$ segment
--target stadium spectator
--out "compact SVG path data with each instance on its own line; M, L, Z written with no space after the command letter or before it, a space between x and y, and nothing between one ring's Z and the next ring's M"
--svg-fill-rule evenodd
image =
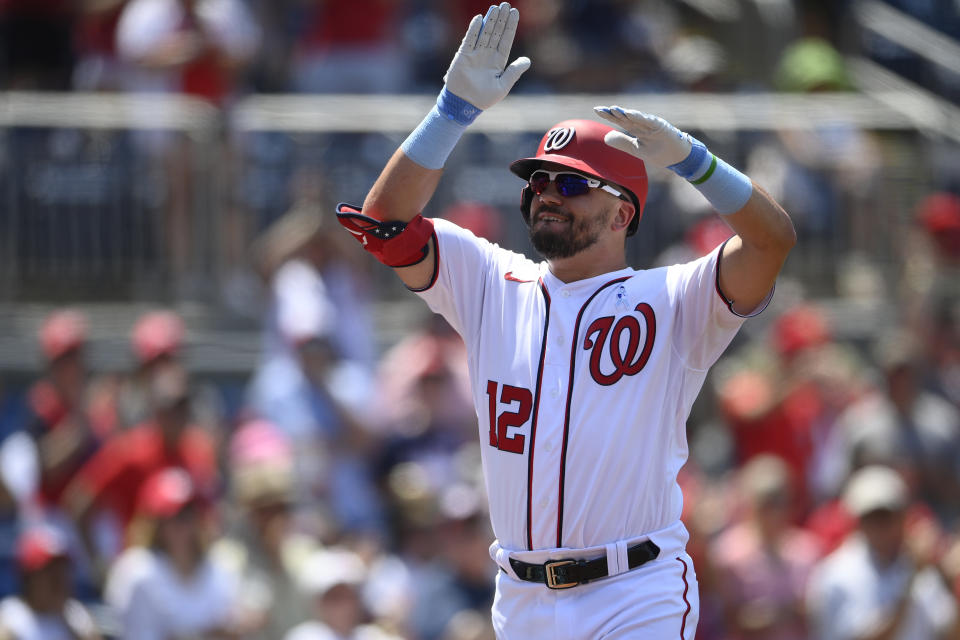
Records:
M73 36L76 55L72 81L73 89L81 91L119 91L123 85L123 68L117 52L116 31L126 0L77 0L76 5L76 17Z
M400 640L400 637L376 625L367 623L368 615L363 602L362 591L367 574L367 569L361 557L352 551L336 548L316 552L302 565L301 580L302 588L312 596L314 603L314 619L297 626L284 636L284 640Z
M888 467L874 465L860 469L850 479L843 493L843 505L858 519L858 528L840 548L825 558L811 574L807 597L813 636L823 640L872 639L889 638L896 640L943 640L956 630L957 602L946 586L936 564L934 542L929 535L909 536L906 527L907 508L911 505L908 487L898 474Z
M144 313L139 317L130 332L130 345L135 361L135 368L121 383L116 401L118 414L123 427L128 428L140 423L151 414L151 387L157 373L172 363L179 361L185 338L185 328L182 318L172 311L160 310Z
M316 213L295 209L266 232L257 248L261 271L270 281L271 295L264 324L263 357L249 385L247 400L251 412L277 425L292 442L296 466L297 499L310 504L322 496L327 497L335 526L378 535L383 528L380 500L373 483L368 454L371 446L373 379L360 358L347 357L367 350L373 339L366 309L342 287L358 280L345 275L339 266ZM356 350L356 338L366 343Z
M325 1L311 3L304 19L305 26L296 43L292 63L293 88L298 92L321 93L394 93L403 91L406 86L409 71L407 58L400 47L399 38L403 4L397 0L354 0L350 2Z
M175 91L206 99L216 104L223 104L234 94L237 75L257 51L259 31L244 3L239 0L130 0L124 8L117 29L117 47L120 57L132 65L129 89L137 91Z
M140 424L149 418L153 410L151 397L153 381L159 372L173 368L185 369L186 328L181 315L169 310L148 311L139 316L130 333L130 347L135 363L133 369L120 380L114 400L119 421L122 427L129 428ZM205 429L218 440L221 436L222 408L217 391L210 386L194 380L191 384L189 407L194 422Z
M105 601L117 611L122 622L121 640L176 640L189 637L230 637L237 589L229 573L212 562L207 549L211 541L209 505L197 490L187 470L169 467L150 476L142 485L137 498L136 519L131 526L132 546L119 557L110 569L105 589Z
M125 91L141 93L178 93L208 101L219 107L227 107L240 91L238 83L242 71L256 53L259 41L259 29L242 0L130 0L125 6L117 27L117 52L126 69L123 75ZM201 188L192 169L190 144L167 131L138 132L135 138L140 150L166 177L167 199L162 221L167 257L177 287L187 290L194 283L189 276L193 228L191 195Z
M212 551L215 561L229 570L234 577L238 590L237 624L247 640L274 640L282 637L285 632L310 618L310 606L297 581L298 572L309 554L317 545L314 539L294 529L294 459L290 441L270 422L255 420L241 425L231 440L228 453L233 504L240 512L229 536L217 542Z
M376 356L370 285L365 276L370 266L366 261L358 260L355 245L344 245L341 230L328 228L318 210L322 205L323 194L300 194L306 202L297 205L268 227L256 241L253 252L256 266L269 288L270 299L264 319L262 367L270 367L270 361L296 359L295 344L299 337L326 332L342 358L365 369L373 366ZM332 331L333 327L351 327L351 331Z
M87 325L85 317L81 313L71 310L59 310L48 316L41 327L38 336L46 365L46 373L33 384L28 393L28 401L31 414L28 430L35 437L41 468L41 498L49 507L58 507L65 488L82 465L100 446L102 442L114 429L116 418L109 401L110 394L106 384L93 384L85 364L84 349L87 339Z
M425 608L432 611L433 623L443 630L439 638L445 638L455 633L465 611L486 614L492 606L494 593L493 586L494 572L489 563L489 542L492 536L482 494L477 488L461 482L448 485L439 495L439 509L441 518L438 532L441 543L441 560L449 569L446 584L440 582L441 589L433 593L420 593ZM422 634L423 640L429 640L432 635ZM491 636L494 632L490 626L487 631ZM489 622L484 615L484 622Z
M712 546L711 558L723 586L718 595L724 601L730 640L773 638L780 640L804 640L807 636L803 606L804 592L810 571L819 557L819 547L811 535L790 524L796 505L789 468L782 460L770 455L760 455L750 460L739 472L739 494L746 503L744 516L716 539Z
M122 544L123 534L136 512L138 496L146 479L166 467L182 467L187 470L197 491L212 499L218 489L217 455L215 443L206 431L192 423L189 408L189 388L186 374L178 368L168 367L158 371L151 383L151 417L133 429L115 434L80 470L66 491L65 502L79 524L88 549L96 559L110 559ZM103 513L114 518L113 538L95 539L93 523Z
M12 594L16 591L18 575L17 562L17 537L22 527L22 523L37 519L36 493L39 482L39 472L36 448L34 442L27 433L21 430L10 434L0 442L0 598Z
M784 311L771 326L769 344L731 361L741 361L736 370L718 381L720 407L732 431L738 465L762 453L775 455L785 461L790 468L792 485L799 503L794 517L801 518L818 500L832 496L848 472L833 450L838 436L834 427L838 415L863 393L859 359L851 350L835 342L825 312L815 304L800 304Z
M19 594L5 598L0 604L0 638L15 640L97 640L101 638L90 612L79 602L71 597L71 566L66 541L58 531L50 527L35 525L26 529L18 539L17 558L21 581Z
M852 470L878 460L892 465L902 472L916 497L932 508L944 526L953 527L960 517L960 504L957 500L960 487L960 411L944 399L920 388L919 379L921 363L917 340L906 334L898 332L882 338L875 347L876 359L883 375L880 387L852 406L837 419L843 437L840 443L847 468Z
M450 452L466 441L472 442L475 436L476 416L471 404L466 362L466 351L462 340L441 316L432 315L424 321L422 330L405 337L384 354L378 371L379 385L382 391L379 409L380 419L393 442L388 444L388 467L403 459L414 459L436 448Z
M904 323L908 329L924 341L925 359L933 369L930 373L932 379L924 380L936 391L960 406L960 318L957 314L957 302L960 298L960 195L944 191L936 191L923 196L914 207L912 224L900 249L901 273L898 293L905 315Z

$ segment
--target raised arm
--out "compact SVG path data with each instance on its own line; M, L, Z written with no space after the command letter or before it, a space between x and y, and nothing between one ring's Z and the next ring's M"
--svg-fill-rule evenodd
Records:
M709 152L703 144L659 117L633 110L614 107L595 107L596 113L624 130L607 133L606 142L612 146L641 158L647 163L670 169L693 184L737 234L724 246L719 274L720 289L736 312L746 314L756 309L769 294L789 252L796 242L796 236L790 217L769 194L743 174Z
M338 212L342 224L376 257L394 269L408 287L418 290L428 285L435 270L435 251L430 240L433 224L419 215L435 191L447 158L466 129L482 111L493 106L505 97L519 77L531 64L524 56L507 65L519 18L517 10L504 2L490 7L485 17L478 15L473 18L444 78L445 84L434 107L390 159L365 199L360 215L341 206Z

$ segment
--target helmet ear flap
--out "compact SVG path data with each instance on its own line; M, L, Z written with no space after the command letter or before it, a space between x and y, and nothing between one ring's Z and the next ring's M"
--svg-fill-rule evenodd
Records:
M529 185L524 186L521 193L521 200L520 209L524 222L529 226L531 222L530 219L530 209L534 196L533 192Z

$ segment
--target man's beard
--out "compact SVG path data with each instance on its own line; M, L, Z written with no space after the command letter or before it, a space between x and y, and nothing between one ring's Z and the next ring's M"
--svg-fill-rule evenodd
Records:
M536 215L538 217L546 213L556 213L563 216L569 220L568 225L565 229L560 231L550 230L544 227L536 229L536 221L529 229L530 240L537 252L547 259L559 259L571 257L592 246L598 241L601 232L607 223L607 215L598 216L592 219L575 218L558 208L545 206L540 208Z

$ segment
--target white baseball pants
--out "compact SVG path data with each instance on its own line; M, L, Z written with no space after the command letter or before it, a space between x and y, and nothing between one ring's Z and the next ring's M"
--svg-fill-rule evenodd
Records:
M498 640L528 640L532 638L548 638L556 640L690 640L694 637L699 614L698 584L692 561L685 552L656 560L631 571L564 590L553 590L542 584L516 580L502 571L498 572L492 614L493 624Z

